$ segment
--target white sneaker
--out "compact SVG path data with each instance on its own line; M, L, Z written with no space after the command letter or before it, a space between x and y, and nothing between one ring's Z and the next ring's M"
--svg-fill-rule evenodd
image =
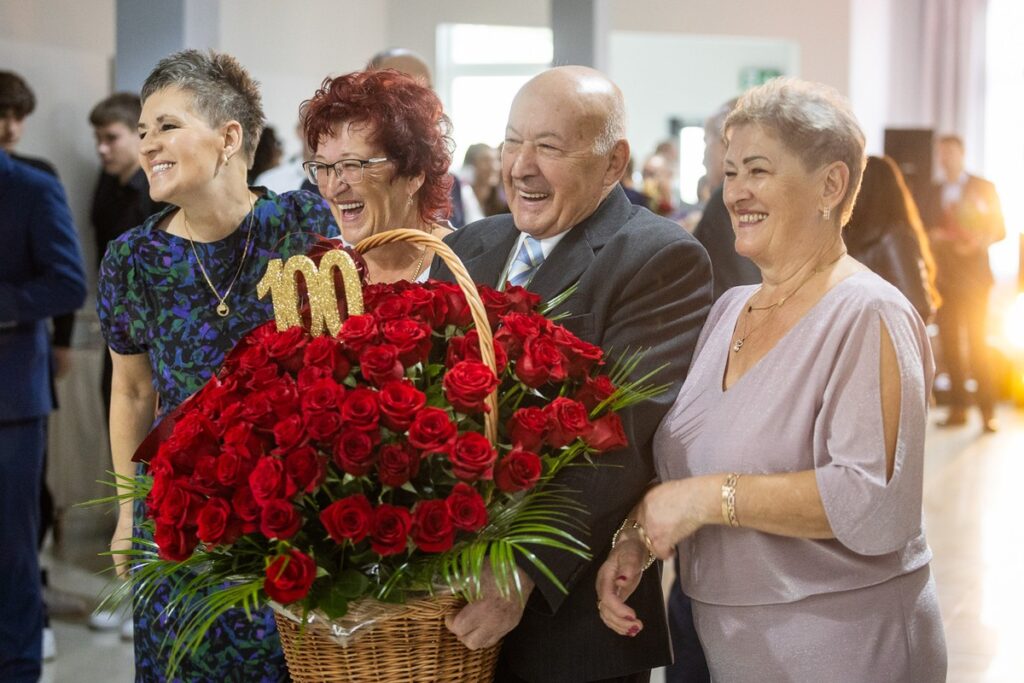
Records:
M94 611L88 618L88 625L90 629L101 631L113 631L119 629L126 620L131 621L131 615L126 605L114 610L107 609Z
M44 661L51 661L55 659L57 655L56 643L54 631L51 627L48 626L43 628L42 639L42 657Z
M122 641L129 642L133 641L134 633L134 626L132 618L130 614L127 619L120 625L120 637Z

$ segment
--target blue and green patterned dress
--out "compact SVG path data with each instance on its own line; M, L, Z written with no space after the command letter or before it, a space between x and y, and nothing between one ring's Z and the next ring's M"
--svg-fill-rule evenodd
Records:
M280 195L258 187L249 254L227 301L231 312L223 318L216 311L218 301L206 283L187 240L167 233L158 227L177 208L172 206L110 243L100 269L97 308L107 345L118 354L148 354L159 399L159 415L166 414L203 386L219 368L226 355L247 332L274 317L271 299L257 300L256 287L270 259L306 253L319 236L335 237L339 232L327 205L319 196L301 190ZM210 630L206 640L194 657L185 660L175 674L174 681L265 682L289 680L272 614L268 609L249 618L239 609L220 619ZM166 638L174 638L174 622L161 613L172 589L166 584L146 607L136 606L134 615L136 682L165 682L168 650L163 648ZM237 270L250 225L247 215L237 230L221 241L193 245L218 292L223 293ZM141 521L141 506L136 506L136 522Z

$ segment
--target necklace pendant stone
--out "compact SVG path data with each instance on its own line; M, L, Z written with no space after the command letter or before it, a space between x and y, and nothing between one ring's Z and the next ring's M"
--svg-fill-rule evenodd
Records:
M741 349L743 346L744 340L742 339L738 339L734 344L732 348L732 349L734 353L738 353Z
M221 317L226 317L230 312L230 307L223 301L219 303L216 309L217 314Z

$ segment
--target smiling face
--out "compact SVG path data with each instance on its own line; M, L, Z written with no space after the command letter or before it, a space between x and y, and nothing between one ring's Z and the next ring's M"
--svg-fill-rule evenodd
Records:
M519 230L539 239L557 235L573 227L592 214L618 181L628 157L628 145L620 142L613 151L603 155L594 153L595 140L602 131L607 113L594 104L595 97L587 98L578 92L586 85L547 71L526 85L515 98L511 109L501 154L503 182L510 209Z
M225 149L225 138L222 131L215 130L195 108L192 94L178 88L166 88L151 95L143 105L139 126L140 144L140 163L149 181L151 198L155 201L167 202L181 206L195 193L204 191L218 172Z
M139 158L140 142L137 132L121 122L114 122L106 125L94 127L94 133L97 153L105 173L118 177L122 184L127 182L139 167Z
M807 171L802 161L765 128L757 125L743 125L729 130L725 164L724 201L730 213L736 238L735 247L738 253L749 258L762 267L784 260L787 254L803 249L808 243L813 243L827 229L820 215L824 179L822 171Z
M344 182L332 173L318 183L319 192L328 202L345 240L351 244L357 244L361 239L394 228L416 228L420 225L415 194L422 184L423 177L411 178L395 177L393 161L364 165L362 182L351 184ZM383 147L372 141L372 131L365 126L357 123L343 122L335 125L332 136L321 140L313 157L315 161L330 164L347 159L364 160L388 156Z

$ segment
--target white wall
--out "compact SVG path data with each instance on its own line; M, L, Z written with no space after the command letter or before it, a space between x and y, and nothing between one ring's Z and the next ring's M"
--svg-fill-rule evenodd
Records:
M799 75L799 50L797 44L787 41L725 36L705 36L626 31L616 31L611 34L609 53L609 75L622 89L627 107L627 133L638 168L668 134L668 120L673 117L699 125L724 102L740 93L740 71L747 67L774 68L787 75ZM700 55L701 65L695 69L693 55ZM652 64L663 65L652 69Z
M287 155L301 150L294 132L300 103L311 97L326 76L339 74L362 68L370 56L386 45L385 32L387 3L358 0L305 0L300 3L284 3L274 0L221 0L219 48L234 55L261 84L267 119L287 145Z
M865 133L868 154L882 154L884 150L884 130L891 125L890 107L891 51L890 47L891 25L891 0L859 0L851 4L850 75L850 86L849 95L851 103Z

